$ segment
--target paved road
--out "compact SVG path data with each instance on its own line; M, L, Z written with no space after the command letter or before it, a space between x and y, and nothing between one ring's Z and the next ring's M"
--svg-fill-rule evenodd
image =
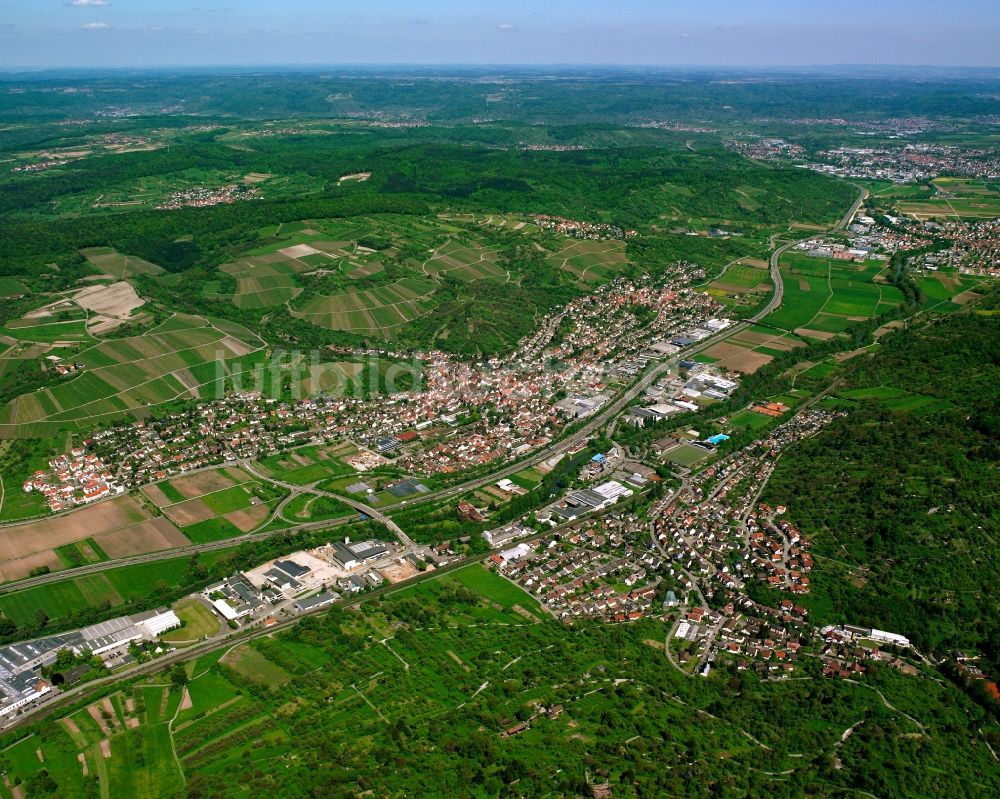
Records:
M252 639L269 636L296 623L302 616L327 613L330 607L326 606L293 615L268 627L257 626L240 628L234 631L225 626L216 635L196 644L172 652L124 671L59 692L46 701L14 718L0 717L0 732L4 733L16 728L30 724L55 712L64 706L77 701L86 694L97 691L107 684L166 670L173 665L195 659L200 656L224 647L231 647ZM386 584L336 602L337 607L354 606L371 599L405 589L423 581L433 579L474 563L483 561L505 548L501 547L475 555L458 559L442 567L421 573L414 577L396 584ZM519 540L525 542L532 542L608 512L616 506L610 506L559 524L552 528Z
M772 252L769 263L770 275L775 286L774 293L765 307L750 318L753 323L759 321L778 308L781 304L783 297L783 281L779 266L780 257L790 248L803 241L809 240L815 236L811 236L795 241L789 242L779 247ZM857 198L850 208L839 221L829 232L833 232L841 230L849 226L858 210L868 195L867 190L861 189Z
M258 471L254 463L248 460L240 460L240 464L243 469L259 479L269 482L292 492L309 493L319 496L328 497L347 505L364 514L373 520L382 524L392 531L405 546L412 547L417 546L396 523L382 512L353 498L319 489L314 484L303 486L285 482L265 475Z
M535 453L529 458L489 474L437 492L421 495L420 502L452 496L494 481L581 444L596 430L613 419L663 374L681 354L651 369L571 435ZM0 729L14 729L49 714L73 700L110 682L162 670L175 663L186 661L219 648L273 633L294 624L299 615L267 628L222 632L202 643L180 650L129 670L126 675L117 674L62 692L36 710L8 723L0 721ZM1 594L71 577L137 563L143 563L229 547L245 542L265 539L276 533L253 533L232 539L89 565L0 586ZM759 320L779 306L783 295L783 284L777 265L780 255L792 244L785 244L772 253L770 264L776 290L767 306L748 320L737 324L682 351L683 357L689 357ZM241 464L254 475L298 493L309 492L327 496L345 503L391 529L406 546L413 546L412 540L384 513L353 499L317 489L313 486L304 487L264 477L250 461ZM406 586L484 559L493 553L488 552L476 557L461 559L446 567L424 574L405 582ZM284 532L336 526L354 521L351 517L287 527ZM347 606L400 588L403 584L383 587L340 603ZM846 227L867 195L864 190L834 230ZM652 529L651 534L654 545L663 551ZM692 578L697 594L702 595L697 582ZM670 632L664 643L669 650ZM312 612L325 612L325 607ZM290 496L279 507L291 500Z
M503 478L579 446L604 424L609 423L636 398L663 375L679 357L690 357L758 321L780 305L783 294L783 283L778 264L781 254L796 242L781 246L771 254L770 266L775 288L773 296L767 305L755 315L681 351L673 358L658 365L645 373L629 388L592 416L574 433L534 453L526 459L507 465L496 471L435 492L420 495L419 503L454 497ZM272 532L257 532L221 541L195 545L77 567L1 585L0 594L10 593L48 583L118 567L158 561L222 549L248 542L263 540L280 532L296 532L343 525L356 521L351 517L326 521L307 523ZM336 494L328 494L333 498L343 501L390 528L406 543L413 543L387 514L408 506L403 501L385 506L379 511ZM867 191L861 190L858 197L833 230L848 226L867 195ZM296 491L302 491L302 486L281 484Z

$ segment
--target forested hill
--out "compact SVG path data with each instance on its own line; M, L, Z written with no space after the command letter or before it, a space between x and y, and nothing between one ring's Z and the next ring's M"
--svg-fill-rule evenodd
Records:
M817 623L847 621L903 633L922 648L944 654L955 648L978 649L996 666L1000 663L1000 566L995 557L1000 530L1000 328L997 298L978 309L935 324L892 334L879 354L855 360L845 376L851 387L840 393L857 401L857 407L818 436L789 452L779 465L763 499L788 506L790 518L813 540L818 562L812 592L806 599Z

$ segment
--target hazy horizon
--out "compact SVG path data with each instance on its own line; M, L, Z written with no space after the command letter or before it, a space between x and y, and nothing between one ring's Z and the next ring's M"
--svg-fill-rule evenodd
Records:
M553 0L542 7L520 0L512 0L498 7L447 0L367 0L343 0L334 4L317 0L258 0L251 5L225 0L196 0L197 6L182 7L167 0L0 0L0 69L67 68L372 67L583 66L790 68L854 66L1000 67L1000 7L989 0L957 0L947 5L925 0L884 0L878 5L852 0L821 8L785 0L683 2L632 0L610 7L604 2Z

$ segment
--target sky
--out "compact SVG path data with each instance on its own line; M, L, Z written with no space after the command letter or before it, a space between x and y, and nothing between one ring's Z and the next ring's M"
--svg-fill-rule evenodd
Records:
M838 64L889 64L1000 67L1000 0L671 0L281 0L0 0L0 67L73 66L92 67L335 64L560 64L795 66Z

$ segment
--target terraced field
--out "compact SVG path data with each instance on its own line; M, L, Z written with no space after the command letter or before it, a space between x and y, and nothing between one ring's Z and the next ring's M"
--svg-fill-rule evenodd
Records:
M446 275L466 282L481 279L491 279L506 280L507 272L497 265L498 252L484 247L476 243L463 242L457 239L449 239L446 243L436 249L430 259L423 264L423 270L427 275L438 276Z
M226 364L256 351L261 344L249 334L242 335L236 327L218 327L201 318L186 316L171 320L143 335L101 342L73 354L71 359L87 367L74 378L17 398L0 410L0 426L16 425L20 428L41 422L69 422L116 416L186 397L199 398L211 392L219 379L228 373Z
M547 257L548 262L575 275L581 283L599 283L612 279L628 265L625 242L617 240L570 240L563 248Z
M430 309L430 301L438 286L429 280L417 278L403 278L395 283L366 290L350 290L331 295L313 297L300 309L293 311L293 315L321 327L360 333L375 333L390 339L393 329L423 315Z

